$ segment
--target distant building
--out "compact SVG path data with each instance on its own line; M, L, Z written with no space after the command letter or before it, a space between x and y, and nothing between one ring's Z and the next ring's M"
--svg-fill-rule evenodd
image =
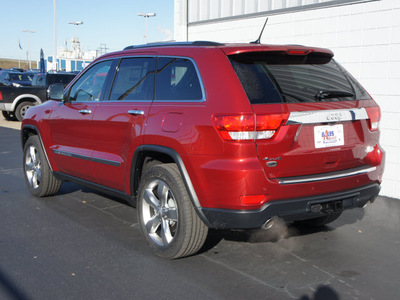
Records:
M55 61L54 56L48 56L45 60L45 69L48 71L58 70L67 71L80 71L84 69L88 64L98 57L98 51L96 50L84 52L81 49L79 39L72 38L72 49L68 49L66 41L65 43L65 47L61 49L58 49L57 58ZM40 68L40 61L38 61L38 65Z
M264 44L297 44L330 48L335 54L335 59L354 75L380 105L382 111L381 130L381 143L386 152L386 165L381 194L387 196L400 198L400 91L398 87L400 83L400 1L396 0L175 0L174 36L176 41L208 40L222 42L249 42L257 39L266 18L270 18L261 40Z

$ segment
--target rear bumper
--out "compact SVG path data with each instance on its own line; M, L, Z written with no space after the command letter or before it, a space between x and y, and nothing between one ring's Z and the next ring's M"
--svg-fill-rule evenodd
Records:
M311 206L318 204L339 203L340 210L345 210L353 208L365 206L369 201L373 201L378 196L380 189L380 185L376 183L345 191L315 196L299 198L287 200L278 200L269 202L260 209L256 210L235 210L208 208L202 208L202 212L209 224L212 228L225 229L231 228L242 229L259 228L269 219L276 216L286 221L293 221L314 218L326 215L326 213L321 211L315 212L311 212Z
M11 111L12 107L12 103L0 103L0 110L5 111Z

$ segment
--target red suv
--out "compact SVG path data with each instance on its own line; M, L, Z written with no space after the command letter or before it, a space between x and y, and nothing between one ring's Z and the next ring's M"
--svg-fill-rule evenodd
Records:
M203 246L209 228L229 228L244 229L270 227L276 218L319 226L333 221L346 209L364 206L375 199L379 193L384 163L384 153L379 144L380 108L357 81L333 59L333 53L326 49L291 45L225 44L210 42L189 42L126 47L123 51L107 54L97 59L72 81L65 90L59 85L52 85L49 90L51 101L29 109L22 124L22 142L24 150L24 172L28 188L34 196L56 195L63 181L74 181L125 199L136 207L141 228L150 245L158 255L170 258L184 257L195 253Z

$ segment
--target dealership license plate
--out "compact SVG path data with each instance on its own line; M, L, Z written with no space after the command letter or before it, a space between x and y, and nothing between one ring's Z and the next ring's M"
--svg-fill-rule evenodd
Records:
M342 123L337 125L315 126L314 129L314 134L315 148L322 148L338 146L344 145L344 138L343 127Z

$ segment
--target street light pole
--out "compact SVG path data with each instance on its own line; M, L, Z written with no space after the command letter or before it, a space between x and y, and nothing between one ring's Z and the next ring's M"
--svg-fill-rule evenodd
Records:
M151 17L155 17L156 15L156 13L139 13L136 15L145 17L146 21L146 34L145 36L146 40L146 45L148 42L148 18Z
M56 16L56 0L53 1L54 9L54 44L54 49L53 66L53 70L54 68L56 72L58 71L57 58L57 32L56 23L57 25ZM54 67L55 64L55 69Z
M30 35L31 33L35 33L35 31L29 30L24 30L21 32L27 32L28 34L28 57L29 65L29 69L31 69L30 51Z
M77 27L78 25L82 25L84 23L81 21L71 21L68 23L74 25L75 29L74 45L75 55L75 66L74 71L77 70L77 60L78 56L77 49Z

